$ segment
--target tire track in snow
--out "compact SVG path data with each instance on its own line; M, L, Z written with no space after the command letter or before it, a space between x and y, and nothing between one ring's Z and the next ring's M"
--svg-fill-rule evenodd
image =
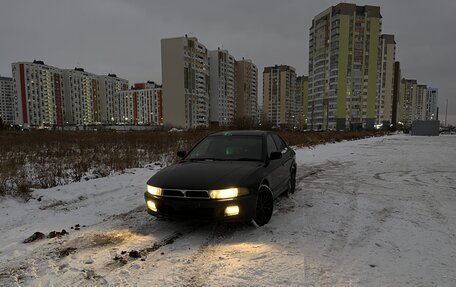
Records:
M217 271L224 264L214 264L215 259L218 255L217 245L226 239L233 236L235 232L246 228L247 224L239 223L237 224L234 223L230 224L214 224L212 227L210 232L206 238L196 251L186 260L181 273L186 275L180 284L187 287L202 286L206 285L206 278Z
M344 214L340 219L337 230L331 232L332 234L330 243L326 250L325 254L328 256L334 256L339 255L343 251L347 244L349 234L350 234L352 229L355 216L357 212L358 206L358 193L360 186L359 182L354 182L353 186L349 192L343 192L348 196L346 199L346 206ZM345 182L341 180L338 185L341 191L346 191L345 185L346 186Z
M349 162L328 161L326 163L309 167L305 166L301 166L297 170L304 169L304 172L298 177L302 183L304 190L304 201L307 206L312 207L321 203L313 202L315 193L329 193L339 197L344 196L343 207L339 201L338 206L344 208L343 217L337 218L338 222L338 227L330 232L329 241L323 253L327 256L333 256L341 252L347 244L348 236L352 228L354 217L358 208L358 193L360 187L360 183L351 179L348 187L346 175L343 172L343 168L353 164ZM312 234L313 233L314 227L312 211L309 212L305 219ZM319 181L321 174L325 174L325 181ZM310 171L305 172L308 168Z
M135 232L142 233L164 233L160 240L143 244L141 252L145 255L153 252L166 245L172 244L177 238L199 229L196 225L180 230L181 225L175 226L163 225L158 221L153 219L146 211L143 204L127 212L109 216L79 232L71 232L70 236L59 239L44 239L45 241L33 243L36 247L32 254L24 258L18 258L5 264L0 264L0 286L12 286L23 285L26 281L34 282L41 281L46 274L39 274L38 271L45 262L49 268L61 275L53 279L52 284L56 286L104 286L107 281L103 278L123 265L118 265L114 268L102 268L91 265L86 268L58 267L62 264L67 265L64 261L69 261L69 265L74 265L76 257L80 261L82 254L90 254L103 261L112 262L110 256L98 256L102 253L110 253L113 246L119 249L129 249L124 246L129 244L128 236L134 236ZM70 253L72 258L65 259Z
M329 244L329 249L333 252L332 257L341 248L346 245L346 237L342 236L343 225L339 225L337 234L332 237L328 237L329 232L322 225L319 213L326 213L325 209L327 204L331 204L332 208L335 193L339 195L348 193L355 197L356 192L359 187L355 187L353 191L345 191L344 179L340 174L343 169L353 164L349 162L327 161L324 163L310 166L302 165L298 166L297 187L301 192L296 194L302 197L299 200L302 213L303 230L301 231L304 237L309 237L318 242L326 242L326 249ZM326 266L315 266L315 263L311 261L312 256L307 256L307 252L303 250L303 256L302 267L304 276L302 281L303 286L315 286L321 277L333 267ZM324 246L322 246L322 251L328 253ZM351 209L355 210L356 206L352 204ZM350 203L357 203L355 201ZM323 240L321 236L324 236Z
M421 193L422 197L414 196L415 200L419 199L426 208L433 219L439 223L446 224L448 219L440 210L441 203L433 192L436 186L445 188L449 188L449 185L436 184L435 182L441 182L441 180L435 180L436 175L444 178L444 174L454 174L454 171L440 170L427 170L425 171L394 171L377 173L373 176L376 180L389 181L393 180L397 181L397 177L399 177L399 181L403 181L418 187L417 188L417 192Z

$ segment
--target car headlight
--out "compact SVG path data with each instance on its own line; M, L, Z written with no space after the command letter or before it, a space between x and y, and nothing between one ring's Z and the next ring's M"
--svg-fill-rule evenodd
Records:
M210 190L209 194L211 199L221 199L234 198L248 193L248 190L245 188L230 188L226 189Z
M147 186L147 192L152 195L158 196L162 195L162 189L154 186L148 185Z

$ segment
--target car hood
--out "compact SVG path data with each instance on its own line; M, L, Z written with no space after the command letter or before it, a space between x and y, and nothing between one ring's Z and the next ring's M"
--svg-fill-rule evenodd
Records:
M157 173L149 179L148 184L163 188L176 189L206 190L213 189L219 189L233 187L245 187L243 180L252 174L260 168L264 166L262 162L250 162L204 161L197 162L182 162L165 168Z

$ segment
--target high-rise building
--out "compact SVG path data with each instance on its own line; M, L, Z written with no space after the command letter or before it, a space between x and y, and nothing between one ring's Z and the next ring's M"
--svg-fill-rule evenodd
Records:
M128 90L128 80L123 79L118 77L114 74L107 74L109 75L98 76L99 83L100 99L100 108L99 110L101 122L106 123L114 124L119 121L115 117L120 114L120 98L115 96L116 93L123 90Z
M308 77L306 76L298 76L297 79L297 102L298 112L298 125L299 129L307 129L308 113Z
M42 127L63 126L65 115L63 73L61 69L46 65L41 61L35 61L33 62L20 62L12 63L13 90L13 94L15 113L15 123L30 127Z
M256 122L260 124L262 123L264 119L267 120L267 119L263 111L263 105L259 104L258 105L257 114L257 118Z
M241 61L236 61L235 68L236 72L235 87L236 111L236 118L249 118L255 123L257 123L259 119L258 110L258 70L255 64L251 60L245 59L239 60Z
M138 90L139 89L160 89L161 91L161 85L158 84L153 81L146 81L148 82L140 83L135 83L134 85L134 89Z
M114 116L116 122L121 124L136 125L150 125L159 126L163 124L162 105L162 98L161 96L162 90L161 86L151 82L135 84L134 89L130 90L119 91L115 93L116 102L120 102L119 113Z
M427 120L435 120L437 116L438 95L438 89L430 87L429 87L427 92L426 109L425 116Z
M273 125L279 127L285 127L292 128L297 127L298 110L296 104L297 100L296 83L296 77L295 68L285 65L276 66L266 67L264 68L263 77L263 112L266 113L268 121Z
M12 78L4 77L0 77L0 115L1 121L5 124L10 124L14 123L14 117L13 94L13 85Z
M163 106L164 124L179 127L191 128L208 126L209 122L209 74L208 53L206 47L199 42L197 38L184 36L186 37L162 39L161 44L162 67L163 89Z
M379 56L378 65L379 63L378 72L378 81L376 105L376 124L388 128L392 121L392 113L394 86L394 72L395 56L396 44L393 35L382 34L379 40Z
M314 18L310 29L309 50L309 98L308 113L310 129L335 129L339 130L364 128L372 129L376 119L375 109L377 84L379 39L381 31L381 20L380 7L374 6L358 6L354 4L342 3L327 9Z
M429 87L426 85L418 84L416 80L402 79L401 84L401 91L400 96L401 100L401 113L400 120L403 124L405 128L410 128L414 120L435 120L437 116L438 89Z
M414 105L413 114L413 120L426 120L426 108L428 92L428 88L426 85L419 84L417 87L416 97Z
M392 110L392 121L391 123L394 130L398 129L398 123L400 118L401 104L402 106L401 99L401 75L400 62L396 61L394 64L394 70L393 89Z
M101 123L100 99L100 91L99 76L86 72L81 68L76 68L73 70L63 70L65 95L65 124L74 125L89 125L97 123Z
M220 49L208 52L210 72L210 122L215 123L221 126L226 126L233 123L235 116L236 103L235 102L235 60L233 56L228 53L228 51Z
M400 104L401 102L400 120L405 128L410 128L412 123L415 119L414 116L415 106L417 95L416 97L417 91L417 81L413 79L402 79L401 81Z

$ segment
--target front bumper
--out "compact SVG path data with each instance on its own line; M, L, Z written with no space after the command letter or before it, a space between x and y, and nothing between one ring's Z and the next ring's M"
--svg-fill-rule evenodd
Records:
M224 221L228 222L237 221L246 221L250 220L254 217L256 205L256 194L251 194L231 199L205 199L189 198L167 197L155 196L151 195L147 192L144 194L146 202L150 200L155 204L157 211L154 211L149 208L147 208L148 213L155 216L159 216L171 218L180 218L201 220L214 221ZM225 209L229 206L239 206L239 214L229 216L225 215Z

